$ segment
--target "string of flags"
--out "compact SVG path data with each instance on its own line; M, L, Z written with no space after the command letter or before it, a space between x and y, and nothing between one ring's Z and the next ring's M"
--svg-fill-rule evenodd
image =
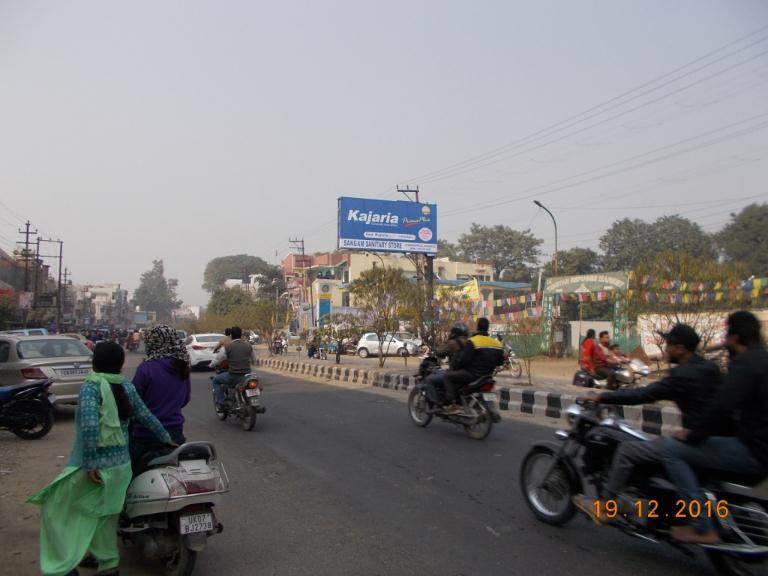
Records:
M761 290L768 287L768 278L752 278L741 281L732 280L724 281L689 282L678 280L660 279L647 275L639 278L639 285L643 287L649 287L667 291L680 292L717 292L739 290L750 292L757 290L759 294Z

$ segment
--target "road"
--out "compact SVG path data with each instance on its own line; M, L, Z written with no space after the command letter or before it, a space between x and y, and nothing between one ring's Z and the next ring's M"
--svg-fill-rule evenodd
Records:
M219 512L226 530L211 540L199 559L195 574L258 575L466 575L554 574L673 575L707 574L710 570L702 558L691 560L673 550L632 539L610 529L600 529L580 517L561 530L535 522L522 499L518 485L518 465L532 441L551 438L553 429L508 418L483 442L471 440L456 428L437 422L422 430L409 423L403 393L332 386L263 372L264 400L269 410L248 433L233 422L218 422L211 408L208 373L193 373L193 400L186 410L188 439L211 439L220 450L231 480L231 490ZM129 561L122 573L147 574L146 568Z

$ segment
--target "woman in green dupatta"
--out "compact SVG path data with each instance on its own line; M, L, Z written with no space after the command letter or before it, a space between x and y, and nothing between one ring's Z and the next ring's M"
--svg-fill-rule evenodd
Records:
M125 357L123 349L115 342L101 342L94 348L93 371L86 379L80 391L75 422L75 441L67 466L51 484L30 498L29 502L41 506L40 565L42 576L57 576L78 575L77 566L89 552L97 560L100 575L118 575L119 555L117 544L117 530L118 520L132 475L128 444L128 423L134 419L153 432L160 442L172 444L170 436L141 400L133 386L121 373Z

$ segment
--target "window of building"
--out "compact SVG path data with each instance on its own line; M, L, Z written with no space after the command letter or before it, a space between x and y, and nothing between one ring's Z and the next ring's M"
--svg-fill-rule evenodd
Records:
M349 307L350 305L350 294L348 291L344 291L343 293L342 291L342 306L345 307Z

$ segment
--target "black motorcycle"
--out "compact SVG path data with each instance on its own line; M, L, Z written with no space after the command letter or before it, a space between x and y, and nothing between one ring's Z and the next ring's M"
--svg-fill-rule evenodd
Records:
M738 477L702 470L698 471L707 499L705 505L681 500L674 486L665 477L661 468L637 468L624 492L623 506L614 500L601 499L616 449L621 442L649 441L648 437L615 416L610 408L588 401L568 407L566 413L572 429L555 433L562 443L542 442L534 444L521 465L520 482L525 500L537 519L550 525L561 526L571 520L577 510L572 501L574 495L583 494L588 486L594 486L597 499L595 512L611 526L638 538L656 543L666 542L689 554L697 546L703 549L720 573L730 575L768 574L768 499L755 493L750 487L760 482L762 478ZM713 545L683 545L670 537L670 526L701 515L711 518L720 533L721 543Z
M38 439L43 437L51 430L54 420L54 406L55 396L50 390L53 381L48 379L33 381L22 385L6 387L0 387L0 429L7 429L22 439Z
M442 389L435 390L438 402L434 401L425 381L428 376L441 369L439 362L435 357L427 357L422 361L416 377L416 383L409 395L408 406L410 416L414 424L420 427L426 427L435 415L447 422L461 426L470 438L481 440L490 434L493 424L500 421L497 396L493 391L496 381L490 376L485 376L464 387L458 394L463 410L460 414L446 414Z
M225 399L223 406L216 403L215 391L213 396L215 412L220 421L225 421L230 415L239 420L243 429L249 432L254 428L258 414L264 414L266 409L261 402L262 390L257 374L246 374L230 385L222 387Z

